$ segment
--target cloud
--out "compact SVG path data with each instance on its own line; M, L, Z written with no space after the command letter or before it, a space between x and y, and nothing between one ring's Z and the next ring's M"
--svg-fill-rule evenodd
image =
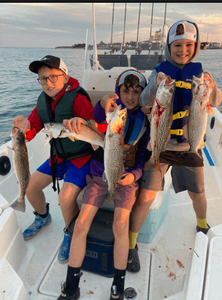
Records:
M71 45L77 43L85 43L86 28L92 28L92 3L0 3L0 8L1 12L0 17L0 29L1 35L0 46L29 46L38 45L41 47L55 47L59 45ZM170 26L175 22L179 20L186 19L196 22L200 29L201 36L206 36L207 32L212 38L217 38L222 40L222 17L219 13L222 9L222 3L188 3L167 3L166 23ZM95 3L96 25L98 29L102 28L101 32L97 31L97 41L110 42L111 36L111 31L113 7L113 3ZM126 26L126 32L125 41L136 40L139 9L139 3L127 3ZM114 3L114 27L113 25L114 42L122 41L123 37L123 32L125 8L125 3L117 3ZM152 3L141 3L140 28L139 39L143 40L148 38L150 34L150 30ZM153 20L153 31L158 30L163 23L164 17L165 3L154 3Z
M52 32L67 33L71 33L71 31L60 30L58 29L42 28L34 27L34 29L44 31Z

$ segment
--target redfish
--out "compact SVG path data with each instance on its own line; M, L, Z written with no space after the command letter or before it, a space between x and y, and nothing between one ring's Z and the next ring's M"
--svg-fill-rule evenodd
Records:
M188 128L188 139L190 146L190 152L198 154L198 149L204 147L204 134L206 130L208 114L215 114L209 104L209 97L212 90L212 86L209 81L204 81L204 77L203 72L200 78L193 76L191 87L192 95L192 99L191 104L189 109L188 122L187 124Z
M18 180L19 186L19 196L17 200L13 203L10 206L14 209L23 212L25 212L25 197L26 191L30 178L29 164L27 147L26 146L26 141L24 132L20 129L15 127L12 130L11 134L13 151L14 165L16 175Z
M121 110L121 104L111 113L107 113L106 118L108 125L105 138L104 161L104 168L103 180L108 182L108 192L107 199L114 199L116 198L121 199L117 192L115 187L116 183L120 180L124 171L123 153L124 145L124 132L126 124L127 116L127 109L125 108Z
M175 80L172 80L170 76L166 76L161 82L158 88L156 93L156 97L154 103L151 113L151 126L150 141L148 145L148 150L151 146L152 154L150 160L144 165L144 171L151 167L155 166L160 171L159 160L160 152L164 151L166 145L170 137L170 130L173 120L173 104L175 89L176 88L175 84Z

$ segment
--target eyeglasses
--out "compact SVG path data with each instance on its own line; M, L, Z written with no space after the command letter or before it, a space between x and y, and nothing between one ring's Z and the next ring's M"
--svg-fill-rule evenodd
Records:
M58 75L51 75L47 77L37 78L38 82L42 85L46 84L47 83L47 79L49 79L49 81L53 83L57 82L58 78L58 76L65 76L65 74L60 74Z

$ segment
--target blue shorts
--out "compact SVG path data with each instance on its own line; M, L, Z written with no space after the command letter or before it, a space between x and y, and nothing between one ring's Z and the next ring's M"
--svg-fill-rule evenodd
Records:
M72 183L79 187L81 189L83 189L86 185L86 175L89 174L90 168L90 162L88 161L83 167L79 168L75 166L70 162L63 162L63 161L56 165L58 166L57 167L56 178L60 179L58 180L63 180L64 178L64 182L67 182ZM49 159L48 159L36 170L44 174L52 176L52 169L50 165L49 167Z

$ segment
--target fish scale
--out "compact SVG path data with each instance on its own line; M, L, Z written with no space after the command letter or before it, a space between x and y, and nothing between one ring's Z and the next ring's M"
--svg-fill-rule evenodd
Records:
M53 138L70 138L73 142L75 139L87 142L91 144L93 149L96 150L100 145L103 149L104 147L104 134L97 129L95 125L91 124L85 125L87 124L81 124L81 131L78 135L75 131L71 132L66 128L64 127L62 123L46 123L44 124L44 128L42 131L47 135L46 140L44 146Z
M193 76L192 85L191 84L192 94L192 99L191 104L189 110L188 121L187 126L188 124L188 138L190 146L190 152L195 153L199 155L197 151L199 148L203 148L204 144L203 140L206 129L208 117L208 114L213 112L209 105L209 98L212 88L208 84L208 82L204 81L204 77L203 72L200 78Z
M103 179L108 181L108 191L107 198L108 200L117 198L121 199L116 190L115 184L121 179L124 169L123 157L124 139L124 132L126 124L127 116L127 108L121 110L121 105L119 105L114 111L113 113L107 113L107 121L108 125L106 134L105 138L104 161L104 170Z
M174 94L176 86L175 85L175 80L170 79L170 76L166 76L164 80L160 84L157 91L156 96L153 107L151 113L152 116L151 121L151 129L150 138L151 136L150 142L148 145L148 150L151 146L152 154L150 159L145 165L143 170L146 170L150 167L155 167L160 171L159 162L159 157L160 153L164 150L170 136L170 129L172 124L173 118L173 104Z

